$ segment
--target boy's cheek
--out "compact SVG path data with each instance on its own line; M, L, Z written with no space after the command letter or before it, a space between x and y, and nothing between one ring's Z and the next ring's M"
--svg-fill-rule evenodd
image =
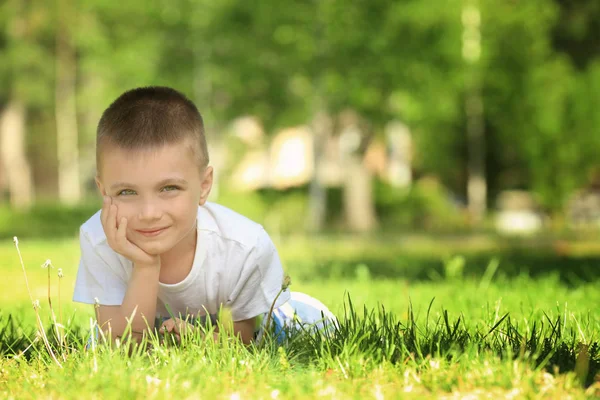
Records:
M117 207L117 221L120 221L123 217L127 218L128 222L128 227L131 227L131 224L133 220L135 213L132 207L131 206L117 200L113 200L113 205L114 203Z

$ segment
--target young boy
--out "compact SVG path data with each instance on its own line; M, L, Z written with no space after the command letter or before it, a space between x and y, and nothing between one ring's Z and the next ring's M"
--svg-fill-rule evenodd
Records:
M213 182L213 169L210 165L202 118L194 104L178 91L164 87L146 87L125 92L105 110L98 125L96 154L97 170L96 184L103 197L103 208L82 225L80 232L81 258L73 297L74 301L91 304L99 303L97 315L99 325L114 337L122 337L130 316L132 333L139 338L146 329L153 329L156 318L162 324L160 330L178 332L186 326L182 321L190 317L213 318L222 306L230 308L234 332L245 343L251 342L256 333L257 319L267 313L282 288L283 270L274 244L262 226L224 207L207 201ZM320 319L321 311L328 317L334 318L321 303L304 295L291 296L289 291L283 291L275 302L275 324L286 325L299 318L293 314L304 315L304 323L313 323Z

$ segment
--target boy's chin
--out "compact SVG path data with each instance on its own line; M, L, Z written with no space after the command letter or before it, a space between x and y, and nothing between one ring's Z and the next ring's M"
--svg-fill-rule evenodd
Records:
M168 251L171 247L164 243L141 243L136 245L138 246L138 247L148 254L153 256L160 255Z

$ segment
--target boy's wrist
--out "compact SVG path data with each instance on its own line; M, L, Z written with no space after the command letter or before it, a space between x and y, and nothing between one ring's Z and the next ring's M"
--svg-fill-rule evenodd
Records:
M134 268L148 270L160 270L161 264L160 259L156 262L149 263L143 262L134 262Z

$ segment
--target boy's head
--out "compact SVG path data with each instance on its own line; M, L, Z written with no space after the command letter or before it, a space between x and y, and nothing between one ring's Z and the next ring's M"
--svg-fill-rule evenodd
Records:
M118 98L104 111L97 128L96 153L97 169L100 174L103 153L108 149L115 147L126 150L135 150L155 148L168 144L173 144L185 141L190 147L192 154L197 160L200 168L208 166L209 159L202 118L196 106L180 92L168 87L144 87L130 90L124 93Z
M96 182L103 196L108 196L117 207L117 225L122 217L127 219L127 239L150 254L164 254L172 250L178 254L182 248L192 249L195 244L195 229L198 206L205 203L212 187L213 171L208 164L209 160L201 115L191 101L175 90L163 87L149 87L127 91L111 104L102 116L97 129L97 173Z

